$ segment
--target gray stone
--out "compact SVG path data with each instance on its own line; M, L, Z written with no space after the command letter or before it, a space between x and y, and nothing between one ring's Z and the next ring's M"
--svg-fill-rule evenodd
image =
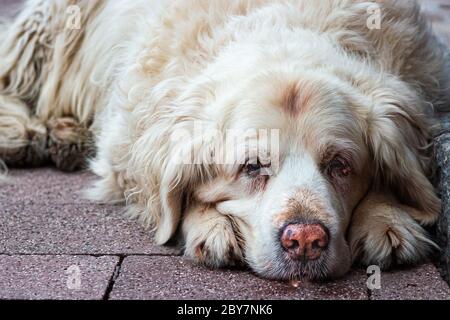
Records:
M435 140L435 152L437 169L438 185L440 196L442 200L442 213L437 225L437 235L439 244L442 249L439 263L441 272L444 278L450 283L450 218L450 142L450 133L441 133Z

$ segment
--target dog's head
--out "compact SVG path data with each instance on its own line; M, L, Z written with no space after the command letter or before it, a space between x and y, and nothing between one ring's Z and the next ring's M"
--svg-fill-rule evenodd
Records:
M349 270L353 256L345 237L353 212L371 187L389 188L403 203L426 210L437 211L439 203L423 173L426 162L422 149L427 143L427 134L415 93L400 81L390 77L372 76L370 69L359 73L361 78L351 78L325 70L307 71L300 67L247 70L253 62L235 61L233 71L223 66L224 72L205 77L187 89L177 103L181 105L176 112L185 113L176 118L171 129L176 138L170 141L162 177L161 195L162 215L158 225L157 238L161 244L174 235L186 206L197 205L211 207L233 220L236 231L243 239L245 261L258 273L269 278L282 278L305 277L315 279L338 276Z

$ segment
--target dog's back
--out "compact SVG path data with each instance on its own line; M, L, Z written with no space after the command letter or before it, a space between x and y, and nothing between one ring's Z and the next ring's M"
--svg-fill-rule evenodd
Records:
M139 0L130 2L118 1L31 0L27 2L22 13L9 28L2 27L2 42L0 46L0 89L3 95L15 96L34 105L39 116L47 118L52 115L75 114L83 124L91 119L93 106L99 106L103 88L107 88L119 59L127 61L123 54L135 55L131 47L137 44L127 42L138 40L137 34L141 32L141 40L162 49L161 55L177 55L181 53L167 50L171 46L205 56L205 52L194 52L201 49L197 39L208 35L207 29L216 31L221 28L229 16L254 15L258 8L265 9L290 3L294 9L290 12L271 8L272 15L284 14L287 22L292 28L304 28L327 34L331 39L336 40L351 54L360 54L363 59L371 59L388 71L421 89L428 100L438 107L442 106L437 98L442 95L442 90L449 87L448 74L442 67L444 50L436 41L414 1L381 1L379 25L369 26L371 15L377 15L376 6L369 6L367 2L342 0L300 1L237 0L233 1L180 1L176 2ZM162 11L167 11L163 15L164 25L150 21ZM151 30L149 26L158 26L157 30ZM141 43L140 50L147 45ZM159 60L171 58L161 56Z
M52 159L60 169L71 170L78 168L87 154L88 144L92 144L92 140L87 133L93 122L96 111L100 111L107 103L107 95L117 67L124 63L124 49L130 46L129 41L132 33L136 33L137 23L142 24L142 13L149 12L149 1L142 0L130 2L121 1L29 0L25 4L20 14L12 21L0 25L0 156L7 164L15 166L30 165L39 165ZM73 153L66 149L64 158L72 157L73 166L56 159L61 157L61 152L52 149L51 145L65 144L64 140L73 146L78 146ZM53 143L49 136L53 136Z

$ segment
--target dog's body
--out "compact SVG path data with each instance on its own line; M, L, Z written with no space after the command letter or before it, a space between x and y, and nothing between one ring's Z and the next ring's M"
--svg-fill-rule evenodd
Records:
M139 0L131 1L109 0L37 0L27 2L25 9L15 22L0 29L0 157L10 165L37 165L50 159L61 169L73 170L89 155L94 139L97 153L90 167L101 178L89 193L94 199L109 202L126 202L130 214L155 227L157 241L162 244L172 238L180 224L187 256L209 265L219 266L245 261L260 275L275 278L307 277L318 278L339 276L346 272L354 259L387 267L395 263L415 263L426 256L432 244L422 226L434 223L440 210L440 203L427 177L429 166L429 117L435 109L449 104L449 65L443 48L431 34L416 4L409 1L380 1L381 29L368 28L368 18L377 12L373 2L338 0L217 0L167 1ZM267 128L280 130L279 168L272 178L253 175L274 164L258 154L251 166L247 154L241 164L205 164L203 160L211 155L211 145L197 137L194 122L209 130ZM180 132L189 137L182 143L195 151L193 164L182 165L173 158L179 151L173 135ZM249 139L263 140L258 134Z

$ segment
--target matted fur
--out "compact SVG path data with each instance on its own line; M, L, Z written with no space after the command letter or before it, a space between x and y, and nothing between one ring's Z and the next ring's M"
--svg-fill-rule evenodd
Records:
M432 243L421 225L433 224L440 210L440 202L427 178L429 166L430 118L434 110L448 107L450 99L449 63L445 51L432 34L416 3L412 1L378 1L382 14L381 31L367 28L368 10L375 2L340 0L187 0L135 1L105 0L29 0L18 19L0 28L0 155L8 163L40 163L49 156L40 147L47 134L52 138L59 119L69 117L94 135L97 154L89 166L100 178L88 193L91 198L107 202L126 202L128 214L155 228L157 242L163 244L173 237L180 224L187 255L207 265L219 266L244 261L262 275L275 278L288 278L304 275L311 278L340 276L347 271L352 260L359 258L366 264L375 263L387 268L394 263L413 263L425 257ZM279 176L268 184L268 192L247 189L230 168L218 165L180 165L174 162L171 135L178 130L193 134L192 125L195 120L208 129L245 128L250 126L282 129L283 150L281 172L288 167L298 179ZM305 266L284 260L273 237L279 225L310 211L308 218L326 222L333 239L325 259ZM320 160L330 149L330 142L355 161L354 173L342 189L335 189L320 173ZM81 29L67 28L67 10L70 5L80 6ZM201 158L209 155L211 146L198 143L198 136L187 142ZM71 154L64 151L52 155L66 158ZM279 207L267 209L266 203L279 203Z

